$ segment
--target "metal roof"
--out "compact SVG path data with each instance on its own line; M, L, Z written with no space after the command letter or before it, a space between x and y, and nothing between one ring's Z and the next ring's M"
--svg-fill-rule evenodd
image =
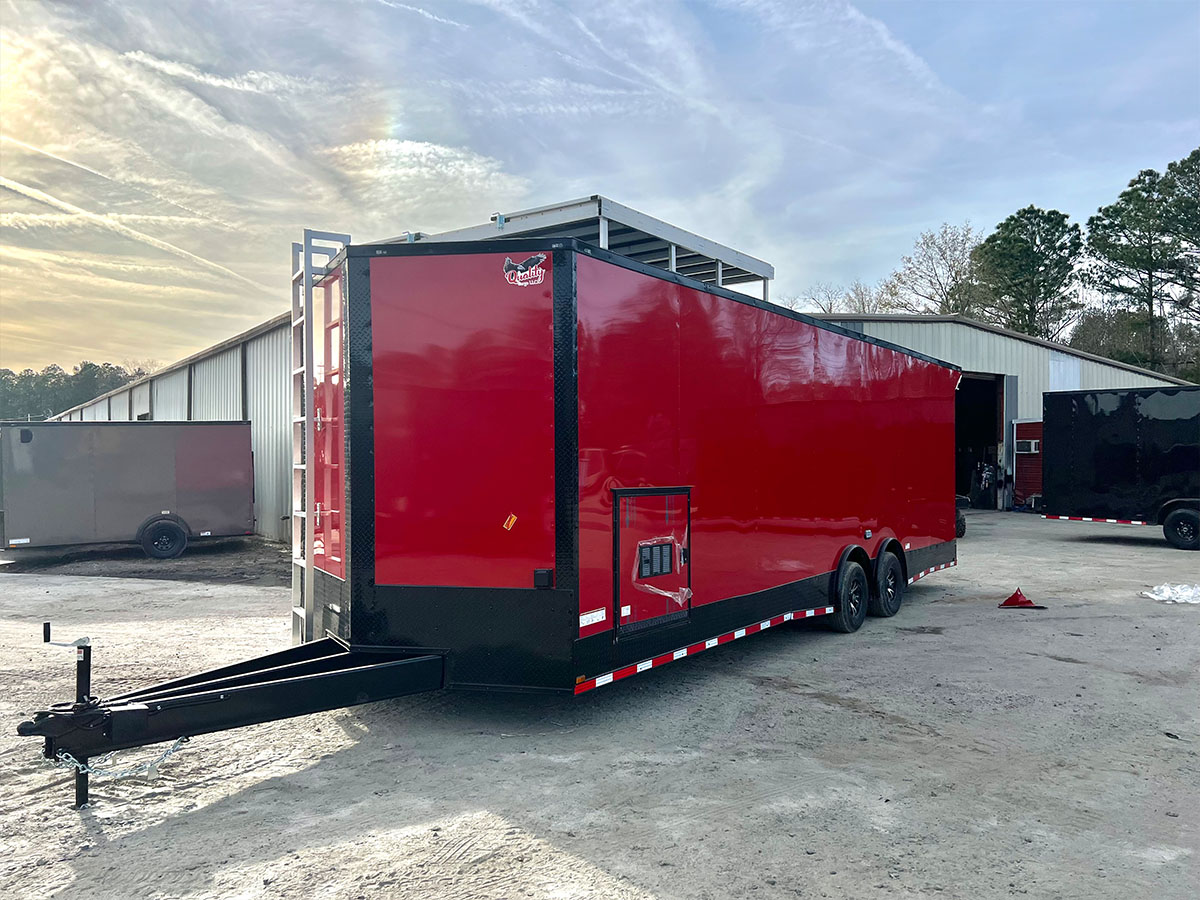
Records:
M278 315L218 343L165 366L145 375L53 415L50 419L57 420L114 395L130 390L134 387L152 381L170 373L217 354L232 347L246 342L262 334L284 326L290 322L291 312Z
M854 314L848 313L828 314L812 314L817 318L836 323L859 322L892 322L913 324L936 323L950 323L972 328L1044 347L1051 350L1180 385L1191 385L1189 381L1076 349L1069 346L982 322L960 315L878 313L868 314Z
M542 237L575 238L646 264L669 270L706 283L727 286L760 281L766 285L775 275L774 267L766 262L682 229L599 195L514 212L492 214L489 223L436 234L413 232L375 243L393 243L423 241L463 241L512 237Z

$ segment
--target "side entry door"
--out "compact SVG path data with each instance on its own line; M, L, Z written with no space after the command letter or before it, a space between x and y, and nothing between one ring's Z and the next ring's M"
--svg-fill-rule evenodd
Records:
M685 487L614 490L614 618L619 633L636 631L686 618L691 609L690 547L690 489Z

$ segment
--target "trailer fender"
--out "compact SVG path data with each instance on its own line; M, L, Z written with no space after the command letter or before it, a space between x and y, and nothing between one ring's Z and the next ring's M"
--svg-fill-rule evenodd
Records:
M162 521L171 521L179 525L189 537L194 534L184 519L177 514L169 513L160 513L148 517L138 528L135 535L134 540L139 543L142 541L146 529L153 524Z
M898 558L902 569L905 580L909 577L906 558L901 544L894 536L890 536L881 543L872 567L870 570L875 577L878 573L877 567L885 552L890 552Z
M1167 517L1173 512L1178 509L1188 509L1200 511L1200 498L1179 498L1168 501L1160 507L1156 519L1156 524L1163 525Z
M860 545L854 544L844 548L838 558L837 564L834 569L830 590L832 595L837 592L838 575L841 571L844 563L849 560L859 563L865 572L872 576L875 570L874 564L866 550Z

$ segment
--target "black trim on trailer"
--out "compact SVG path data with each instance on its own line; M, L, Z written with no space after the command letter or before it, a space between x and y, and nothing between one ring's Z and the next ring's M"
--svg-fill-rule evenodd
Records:
M689 618L614 641L612 631L606 630L574 642L575 677L580 680L609 672L683 646L708 639L790 611L835 605L832 591L835 572L829 572L760 591L692 607ZM907 552L910 574L956 560L956 541L948 541Z
M388 646L413 652L446 654L446 687L487 687L498 690L525 689L570 690L573 684L572 642L578 633L578 592L564 589L508 588L409 585L375 585L369 625L365 628L361 619L355 619L353 650L361 644Z
M424 242L393 244L358 244L344 247L330 264L330 269L344 258L454 255L527 251L570 251L592 257L643 274L758 308L823 330L887 349L956 371L962 371L961 367L902 346L752 297L643 263L574 238L529 238L515 237L476 241Z
M342 584L342 608L349 613L344 618L345 637L352 643L374 643L370 640L355 641L356 629L364 636L379 632L380 615L375 602L375 501L373 348L370 261L366 258L345 259L342 318L344 372L343 383L344 448L343 452L345 505L342 522L350 525L345 529L345 580ZM362 509L367 515L353 516L354 509Z
M906 577L912 577L935 566L957 561L957 540L952 540L904 552L902 563L906 563Z
M577 306L577 280L576 257L574 253L556 250L552 257L553 348L555 497L555 563L554 586L578 595L579 585L578 559L579 549L579 470Z

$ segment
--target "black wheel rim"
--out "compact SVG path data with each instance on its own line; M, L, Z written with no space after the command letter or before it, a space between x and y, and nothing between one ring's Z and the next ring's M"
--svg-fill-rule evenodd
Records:
M1197 534L1196 525L1189 520L1183 520L1176 525L1176 534L1185 542L1190 542L1195 540Z
M175 541L171 533L165 530L157 533L153 542L155 549L161 552L167 552L174 548Z
M885 582L885 595L889 604L893 603L896 596L897 580L894 571L888 571Z
M848 593L848 609L852 618L856 618L859 614L862 607L862 595L863 593L860 581L856 579L849 584Z

